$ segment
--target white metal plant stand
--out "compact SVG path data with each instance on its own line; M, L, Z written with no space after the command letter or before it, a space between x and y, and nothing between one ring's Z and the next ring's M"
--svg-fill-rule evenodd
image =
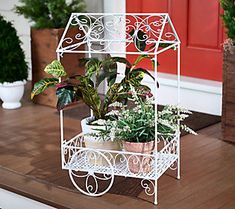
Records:
M157 133L157 101L155 98L155 145L154 152L150 154L144 154L122 151L94 149L84 147L82 132L71 139L64 139L63 120L63 111L60 112L61 140L61 147L62 169L68 170L70 178L75 187L81 192L87 195L94 196L100 196L107 192L111 187L113 183L115 175L142 179L141 184L147 195L153 195L154 199L154 204L157 204L157 182L161 175L168 169L177 170L177 178L180 179L180 131L178 130L175 134L161 135ZM59 61L62 58L64 53L87 53L90 58L94 54L134 54L138 55L145 54L152 55L157 63L159 54L169 49L174 48L177 52L178 95L178 105L180 101L180 41L175 30L168 14L166 13L141 13L143 14L127 13L123 14L119 13L72 13L68 22L57 49L57 57ZM76 35L71 38L67 33L70 27L79 29ZM129 167L130 163L138 166L138 172L133 172ZM142 50L138 45L141 41L146 43L146 48ZM157 77L157 65L155 65L154 74L156 79ZM155 96L157 99L157 88L155 88ZM157 86L157 79L155 80L155 86ZM81 48L82 45L86 46Z

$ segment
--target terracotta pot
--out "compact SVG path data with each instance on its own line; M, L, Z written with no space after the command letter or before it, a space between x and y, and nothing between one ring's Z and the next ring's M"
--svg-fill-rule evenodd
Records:
M151 171L152 170L151 165L151 158L149 157L137 155L129 155L127 156L128 162L128 167L131 173L147 173ZM154 141L152 141L144 143L129 142L123 141L123 147L125 151L138 153L145 154L151 154L154 149Z

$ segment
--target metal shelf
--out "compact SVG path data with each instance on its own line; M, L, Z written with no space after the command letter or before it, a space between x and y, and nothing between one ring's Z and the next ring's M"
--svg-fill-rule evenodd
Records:
M72 144L77 144L77 139L75 138L69 144L63 146L63 149L65 157L65 160L68 153L67 160L63 168L69 170L98 173L105 174L109 174L127 177L141 178L151 180L155 180L159 178L167 169L171 167L178 158L178 154L174 154L176 150L177 138L176 138L171 141L159 152L152 154L144 154L122 151L104 150L81 147L78 145L69 145ZM136 161L136 164L139 168L137 172L132 172L129 168L130 164L134 161ZM149 171L144 171L143 165L144 163L149 165ZM92 157L97 159L96 160L91 160ZM109 164L105 161L107 160L111 163ZM143 162L147 159L148 162ZM113 169L110 168L111 165Z

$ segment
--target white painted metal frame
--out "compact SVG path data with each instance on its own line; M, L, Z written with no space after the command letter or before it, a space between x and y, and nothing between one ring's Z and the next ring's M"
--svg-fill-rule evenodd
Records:
M69 140L64 140L63 111L60 111L61 145L61 149L62 169L67 169L72 182L79 191L87 195L94 196L102 195L110 189L115 175L128 177L141 178L141 185L144 189L147 195L153 195L154 199L154 204L157 204L157 185L159 177L168 169L177 170L177 179L180 179L180 129L174 135L160 135L157 131L157 88L154 89L155 101L155 148L153 154L144 154L121 151L85 148L84 146L82 133ZM87 53L90 58L94 54L137 54L135 55L145 54L152 55L157 64L159 54L169 49L174 48L177 52L177 73L178 77L177 84L178 92L177 90L178 104L180 103L180 41L175 29L168 14L166 13L143 13L139 14L133 13L72 13L58 46L56 51L58 61L62 58L64 53ZM73 37L69 37L67 33L70 27L77 27L80 31ZM137 40L146 42L146 49L142 52L137 46ZM130 169L130 164L134 164L138 166L139 170L135 172ZM156 79L158 71L156 64L153 71ZM123 43L126 49L125 51L118 50L119 46L123 46ZM140 37L137 33L141 30L145 35ZM84 179L83 186L80 181L76 181L76 179ZM105 181L106 186L98 187L101 181L103 186ZM85 45L85 50L79 47ZM155 80L155 86L157 86L157 79ZM129 34L133 31L132 35Z

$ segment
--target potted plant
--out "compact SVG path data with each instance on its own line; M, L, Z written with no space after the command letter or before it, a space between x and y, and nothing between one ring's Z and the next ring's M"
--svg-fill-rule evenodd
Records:
M0 97L3 101L2 107L8 109L13 109L21 107L20 101L23 95L24 91L24 85L26 82L28 75L28 68L27 64L25 60L25 55L20 45L21 43L18 36L17 37L16 29L13 27L11 22L7 22L0 14L0 26L1 30L0 37Z
M49 62L57 57L56 52L56 48L63 33L67 22L72 12L85 12L85 5L84 0L73 0L69 1L63 0L46 0L42 1L36 0L19 0L20 5L15 7L15 11L19 14L22 15L31 22L33 22L31 29L31 47L32 69L32 82L33 84L37 81L45 77L46 75L42 70L46 63L50 63ZM65 54L62 61L68 73L81 73L85 70L79 67L78 62L79 59L85 55L81 54ZM56 98L54 89L49 89L49 90L40 95L32 101L36 103L50 106L55 107L56 105ZM68 29L68 37L75 37L75 35L82 32L76 27Z
M137 66L143 59L152 57L143 55L138 57L134 63L130 64L125 58L119 57L111 57L101 60L94 58L85 58L80 60L85 66L85 75L78 75L68 76L62 65L59 61L55 60L45 68L45 72L53 76L54 77L45 78L36 83L35 84L31 94L31 98L45 91L49 87L56 87L56 93L58 100L57 105L57 109L60 110L81 100L93 111L93 117L86 118L81 121L82 131L84 135L86 146L91 147L105 148L105 144L107 145L107 149L112 149L109 142L112 141L110 137L104 137L99 134L100 130L106 130L107 113L110 111L110 105L116 101L124 102L128 97L128 93L131 86L142 91L149 91L148 87L141 84L141 82L145 74L153 77L148 71L142 68L138 68ZM117 63L122 63L126 65L125 77L118 83L115 83L117 75ZM108 89L103 99L98 93L98 86L106 79L107 81ZM64 77L60 83L59 81L59 77ZM115 149L118 145L114 145Z
M233 127L235 126L235 119L234 117L235 113L235 109L234 100L235 94L233 90L235 87L235 70L234 72L235 66L235 4L234 0L220 0L221 5L224 10L223 19L228 39L224 42L223 73L223 86L222 109L222 126L223 136L224 140L229 141L235 142L235 131Z
M153 98L151 94L147 94L147 98L143 98L143 95L139 96L133 87L132 90L132 99L135 104L134 108L128 108L127 106L123 106L120 111L113 111L113 118L107 122L110 131L109 134L118 140L121 140L125 151L130 152L145 154L150 154L154 151L155 133L155 111L153 103ZM163 110L158 112L157 127L158 132L158 136L163 136L171 134L175 134L180 127L184 131L195 134L195 132L185 125L181 124L179 128L179 126L178 121L181 122L192 113L184 109L174 106L166 105ZM150 163L151 159L150 157L135 155L129 155L128 158L128 164L130 172L135 173L146 173L150 172L151 168Z

